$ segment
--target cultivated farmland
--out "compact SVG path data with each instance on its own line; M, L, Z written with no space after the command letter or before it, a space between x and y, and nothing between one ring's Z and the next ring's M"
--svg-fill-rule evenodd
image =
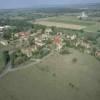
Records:
M85 26L77 25L73 24L69 24L65 23L67 24L63 23L57 22L43 21L38 21L34 23L37 24L48 26L51 27L51 26L55 26L59 28L71 29L76 30L80 30L85 28Z
M100 21L99 23L96 19L100 20L97 18L93 17L89 17L89 19L85 20L80 20L76 17L78 16L70 16L66 15L68 16L62 16L50 17L38 20L36 20L36 24L39 24L49 26L54 26L62 28L71 29L79 30L82 29L89 32L98 32L96 31L100 30L100 26L99 28L100 24Z

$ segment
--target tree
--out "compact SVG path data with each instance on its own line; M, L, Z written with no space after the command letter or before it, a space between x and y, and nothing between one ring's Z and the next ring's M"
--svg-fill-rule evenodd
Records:
M3 53L5 66L9 63L10 59L9 52L8 51L4 51Z
M11 65L13 68L14 66L15 56L15 52L14 52L10 55Z
M12 34L10 33L13 32L9 29L5 30L4 31L3 38L9 40L10 39Z
M76 63L78 59L77 58L73 58L72 61L72 63Z

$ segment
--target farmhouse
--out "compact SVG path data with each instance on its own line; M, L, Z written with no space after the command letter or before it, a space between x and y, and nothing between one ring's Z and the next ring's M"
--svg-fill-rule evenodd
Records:
M36 37L35 38L35 45L39 46L40 47L44 46L45 45L40 38Z

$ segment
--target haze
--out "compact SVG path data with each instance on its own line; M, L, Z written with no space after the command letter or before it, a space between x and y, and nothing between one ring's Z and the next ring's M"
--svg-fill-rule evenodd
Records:
M42 7L47 6L45 7L49 6L56 5L56 6L61 5L76 4L80 4L91 3L96 3L100 2L100 0L0 0L0 9L16 8L33 7Z

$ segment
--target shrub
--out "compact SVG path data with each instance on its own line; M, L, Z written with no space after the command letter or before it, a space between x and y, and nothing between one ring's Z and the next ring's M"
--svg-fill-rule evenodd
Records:
M76 63L78 59L77 58L73 58L72 61L72 63Z
M21 57L17 57L14 61L14 65L16 65L14 66L19 65L25 62L26 60L27 62L27 57L25 56L19 56Z
M22 64L23 62L23 58L21 57L17 57L14 63L16 65Z

